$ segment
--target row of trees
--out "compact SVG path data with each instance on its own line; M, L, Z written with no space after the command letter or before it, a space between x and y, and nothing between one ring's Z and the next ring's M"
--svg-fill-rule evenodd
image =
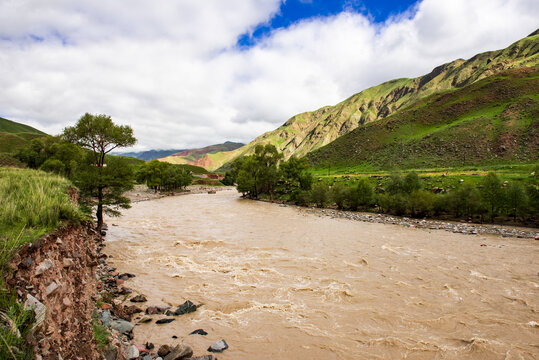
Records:
M431 191L423 189L418 175L413 172L403 177L399 175L392 175L384 192L377 192L368 180L363 179L353 186L346 186L340 183L330 186L324 183L317 183L310 192L305 192L295 203L305 205L312 203L322 207L335 204L339 209L373 211L397 215L407 215L413 217L438 216L445 215L457 218L478 219L482 221L487 215L492 222L499 215L512 217L516 221L518 216L522 218L528 216L535 218L539 212L539 185L537 176L534 172L525 183L513 182L503 184L497 175L491 172L487 175L476 185L465 183L460 184L456 190L442 194L436 194Z
M536 217L539 212L539 186L538 177L535 171L523 184L515 181L503 184L497 175L490 173L481 179L478 185L463 183L454 191L437 194L423 188L418 174L412 171L404 176L396 174L391 176L385 189L376 188L366 179L362 179L355 185L349 187L337 182L331 186L323 182L319 182L314 185L312 176L308 171L307 159L291 157L288 161L282 161L282 156L273 145L257 145L253 154L236 160L223 181L226 185L236 184L237 188L244 196L257 199L264 195L272 199L276 197L300 205L335 206L340 209L372 211L398 215L406 215L414 217L435 216L449 216L457 218L484 219L487 215L492 222L499 215L510 216L516 221L517 217Z

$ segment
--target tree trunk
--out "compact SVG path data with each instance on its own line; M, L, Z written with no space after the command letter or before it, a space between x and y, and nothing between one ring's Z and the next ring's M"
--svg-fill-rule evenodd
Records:
M98 188L98 201L96 214L97 222L97 231L101 233L103 222L103 190L102 188Z

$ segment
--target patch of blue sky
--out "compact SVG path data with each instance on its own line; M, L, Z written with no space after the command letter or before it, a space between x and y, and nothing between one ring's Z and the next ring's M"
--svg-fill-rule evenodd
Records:
M363 14L368 17L374 23L384 23L390 16L395 16L406 11L414 6L419 0L286 0L281 3L280 10L269 22L260 24L254 29L252 33L245 33L240 36L237 43L239 47L246 48L253 46L258 40L271 33L272 30L288 27L300 21L315 18L334 16L342 12L354 12Z

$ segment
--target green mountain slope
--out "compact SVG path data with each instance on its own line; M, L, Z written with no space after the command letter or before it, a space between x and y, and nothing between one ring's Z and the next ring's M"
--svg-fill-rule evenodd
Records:
M43 132L32 127L6 119L0 117L0 153L11 153L16 151L23 146L29 141L34 138L48 135Z
M263 134L247 145L235 151L222 156L223 164L237 157L252 152L257 144L273 143L288 159L291 155L302 156L331 142L361 125L382 119L429 95L440 92L460 88L505 70L525 66L536 66L539 62L539 34L534 33L502 50L485 52L477 55L468 60L459 59L435 68L431 73L414 79L405 78L393 80L365 90L334 106L327 106L315 111L296 115L276 130ZM221 164L214 163L215 168Z
M327 145L308 154L311 165L318 168L331 166L331 168L384 170L394 168L420 168L533 162L539 160L539 66L509 70L479 81L460 89L430 96L418 101L404 110L386 118L358 128Z

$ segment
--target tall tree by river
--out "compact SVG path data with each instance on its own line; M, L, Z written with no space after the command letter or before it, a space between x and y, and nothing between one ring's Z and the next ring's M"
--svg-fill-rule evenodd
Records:
M65 128L63 134L65 139L91 151L87 155L77 172L74 182L79 188L83 197L83 205L90 207L96 206L97 230L101 231L103 223L103 211L110 215L115 216L119 215L119 208L125 209L130 207L130 201L121 194L133 187L133 171L122 158L115 159L105 156L116 148L132 146L136 143L132 128L128 126L115 125L109 115L94 115L86 113L79 120L75 126Z

